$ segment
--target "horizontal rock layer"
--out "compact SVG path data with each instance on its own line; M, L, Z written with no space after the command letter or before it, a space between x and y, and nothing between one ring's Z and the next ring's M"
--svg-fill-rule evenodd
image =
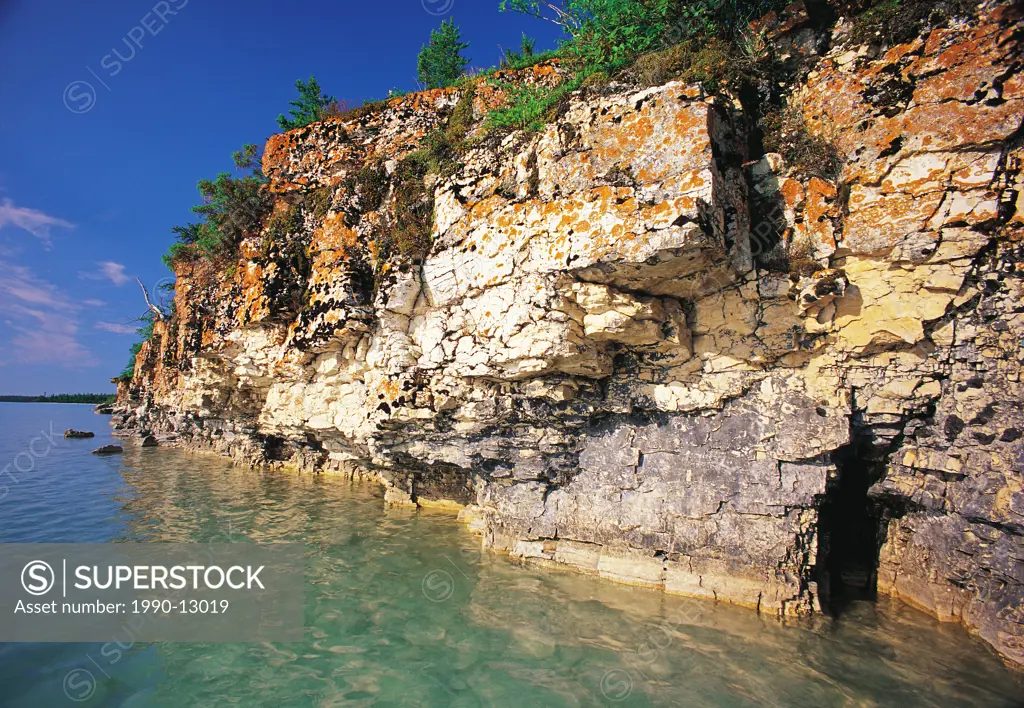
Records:
M423 201L434 213L429 253L419 260L390 251L408 181L401 162L468 97L453 89L418 93L356 118L329 119L271 139L264 163L279 210L300 214L290 233L247 240L236 268L180 265L173 320L158 323L121 395L120 428L142 427L183 444L208 446L250 463L355 471L381 478L393 503L455 502L487 545L527 559L563 563L610 578L787 614L819 611L841 579L896 596L975 630L1011 661L1022 662L1024 394L1020 378L1024 336L1021 186L1020 18L999 5L984 6L973 23L951 23L882 53L843 42L850 23L817 29L799 11L778 41L827 48L789 101L814 133L834 142L846 162L839 181L804 177L777 154L757 155L744 106L681 83L574 94L566 110L542 132L474 141L455 171L428 176ZM515 80L557 83L559 67L543 64ZM780 255L815 266L804 273L767 265ZM483 110L500 95L475 96L476 133Z

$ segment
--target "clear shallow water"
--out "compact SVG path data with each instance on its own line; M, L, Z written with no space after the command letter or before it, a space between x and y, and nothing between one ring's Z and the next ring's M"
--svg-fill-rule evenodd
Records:
M447 514L385 510L380 491L333 478L261 473L233 467L222 459L165 449L129 450L122 459L93 457L90 450L111 441L106 420L84 406L0 404L0 468L9 463L16 481L0 476L0 542L46 542L298 540L307 544L307 642L299 644L132 644L127 634L119 644L0 644L0 706L43 708L51 706L531 706L1021 706L1024 684L966 632L896 603L858 604L840 620L786 623L760 619L752 612L621 586L559 570L517 565L503 556L478 552L478 542ZM65 695L64 680L74 671L74 695L88 679L85 670L96 678L92 698L75 704ZM66 441L58 436L68 427L96 431L94 440ZM52 425L56 438L30 444Z

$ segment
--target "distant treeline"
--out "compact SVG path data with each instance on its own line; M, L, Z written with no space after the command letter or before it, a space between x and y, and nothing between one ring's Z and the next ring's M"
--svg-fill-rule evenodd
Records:
M45 403L66 403L97 404L111 402L116 398L113 394L56 394L54 395L30 396L4 395L0 395L0 402Z

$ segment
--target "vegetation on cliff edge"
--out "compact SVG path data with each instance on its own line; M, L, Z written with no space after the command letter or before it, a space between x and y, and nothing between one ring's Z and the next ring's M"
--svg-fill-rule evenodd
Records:
M562 79L548 84L523 84L494 77L495 68L473 77L464 75L469 61L462 54L468 48L452 18L445 21L422 48L417 59L417 77L427 89L459 85L464 94L444 129L429 132L419 149L402 161L396 173L401 183L393 193L395 207L389 233L377 235L379 261L397 253L414 260L423 256L428 248L434 198L428 185L436 175L446 177L458 170L473 121L473 91L483 81L505 92L503 104L486 113L484 131L501 134L514 130L536 131L557 117L567 104L568 94L582 87L597 90L612 80L651 86L675 79L700 84L706 91L758 96L753 117L765 150L781 152L790 164L807 174L836 180L840 167L838 153L825 141L809 133L799 116L778 100L787 77L764 31L752 29L752 22L788 4L785 0L501 0L498 7L557 24L566 36L556 49L538 54L535 42L524 34L518 51L505 50L500 69L519 70L553 59L560 60ZM296 212L273 216L273 200L267 189L258 146L249 143L233 155L238 176L226 171L197 183L202 203L192 208L199 220L171 228L176 238L163 260L172 270L178 262L203 258L233 268L239 242L262 231L267 241L292 228ZM945 17L965 13L977 5L976 0L942 0L936 4L919 0L884 0L872 4L854 20L852 35L855 41L895 41L916 33L938 13ZM325 93L315 77L295 83L299 95L276 120L281 130L292 130L329 117L359 118L371 105L355 109ZM380 165L366 165L351 180L362 214L380 207L391 182ZM121 378L130 378L139 343ZM325 214L329 194L311 197L322 202ZM146 338L151 330L151 323L138 331Z
M417 69L419 81L429 89L439 88L451 85L462 75L470 60L463 56L462 52L469 47L468 43L462 42L459 28L454 24L454 20L450 19L443 22L440 28L432 32L429 43L422 47L417 59Z
M290 102L289 118L282 114L277 117L278 126L285 131L302 127L320 119L337 103L337 99L324 93L314 76L310 76L308 82L297 80L295 86L299 93L299 98Z
M764 56L751 57L752 50L759 51L760 43L750 33L749 22L785 4L782 0L565 0L560 4L535 0L501 0L500 9L529 15L560 25L567 37L555 54L570 72L570 76L557 86L523 85L509 87L506 104L488 113L486 126L493 131L503 132L514 129L537 130L555 118L567 95L583 86L596 86L635 67L633 77L645 75L652 84L679 77L700 83L710 90L737 86L743 82L747 60L760 61Z

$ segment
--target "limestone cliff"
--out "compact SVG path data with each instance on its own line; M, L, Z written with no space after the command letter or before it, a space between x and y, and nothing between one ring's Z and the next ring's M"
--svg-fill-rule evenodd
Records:
M973 629L1011 662L1024 662L1024 439L1021 164L1024 91L1020 70L1021 17L1007 4L987 4L971 22L947 22L885 51L850 40L850 21L816 21L797 5L775 28L774 41L809 63L787 100L814 134L833 143L844 163L838 180L809 177L775 153L761 154L745 104L677 81L646 88L622 82L578 92L544 131L475 140L453 167L424 175L404 168L426 134L460 116L480 136L480 118L502 95L502 81L558 82L561 70L552 64L498 76L475 90L436 90L400 98L360 115L326 120L270 139L263 164L278 205L271 225L242 244L240 260L226 269L200 263L179 265L174 318L158 323L121 395L123 429L145 428L181 444L209 447L244 461L373 475L387 485L392 503L455 502L488 547L673 592L742 604L770 614L800 614L837 607L844 586L889 594ZM432 217L426 250L410 248L402 214Z

